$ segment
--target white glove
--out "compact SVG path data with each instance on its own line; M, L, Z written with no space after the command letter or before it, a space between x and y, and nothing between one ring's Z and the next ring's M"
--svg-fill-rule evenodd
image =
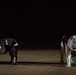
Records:
M1 45L0 48L1 50Z
M18 46L18 43L17 43L15 44L14 45L14 46Z

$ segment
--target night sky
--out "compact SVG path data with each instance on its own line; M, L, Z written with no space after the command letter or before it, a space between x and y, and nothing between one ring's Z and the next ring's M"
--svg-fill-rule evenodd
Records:
M65 1L67 2L63 1L64 2L60 1L59 2L57 1L24 1L26 2L22 1L17 1L17 2L14 0L9 1L11 0L6 1L2 0L0 2L0 39L9 37L14 38L19 42L19 46L24 46L26 49L26 47L47 48L59 48L60 46L60 42L63 35L70 35L68 36L75 35L76 33L76 26L75 28L76 22L76 11L75 13L76 7L75 2L71 1L72 2Z

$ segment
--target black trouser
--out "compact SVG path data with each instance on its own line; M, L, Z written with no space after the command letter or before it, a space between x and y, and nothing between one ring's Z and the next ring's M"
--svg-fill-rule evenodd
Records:
M11 46L5 46L6 50L5 53L9 52L9 54L11 58L10 62L11 61L12 62L15 56L16 58L16 62L17 60L17 54L18 50L17 52L17 47Z

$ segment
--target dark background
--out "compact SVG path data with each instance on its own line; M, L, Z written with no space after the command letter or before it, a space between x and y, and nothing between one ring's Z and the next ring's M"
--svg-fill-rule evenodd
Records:
M75 2L71 1L72 2L65 1L61 2L63 1L38 1L40 0L36 1L17 1L13 0L9 1L11 0L6 1L4 0L0 0L0 39L9 37L14 38L19 42L19 46L21 47L30 48L60 48L60 42L63 35L70 35L68 36L75 35L76 33L76 25L75 27L76 21L76 11L75 13L76 7Z

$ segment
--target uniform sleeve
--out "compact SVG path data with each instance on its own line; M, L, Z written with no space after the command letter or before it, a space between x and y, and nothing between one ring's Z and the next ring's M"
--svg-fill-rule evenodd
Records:
M12 40L15 42L14 46L18 46L18 42L14 39Z
M4 41L2 39L0 42L0 46L4 46Z
M16 43L19 43L14 39L12 40Z

